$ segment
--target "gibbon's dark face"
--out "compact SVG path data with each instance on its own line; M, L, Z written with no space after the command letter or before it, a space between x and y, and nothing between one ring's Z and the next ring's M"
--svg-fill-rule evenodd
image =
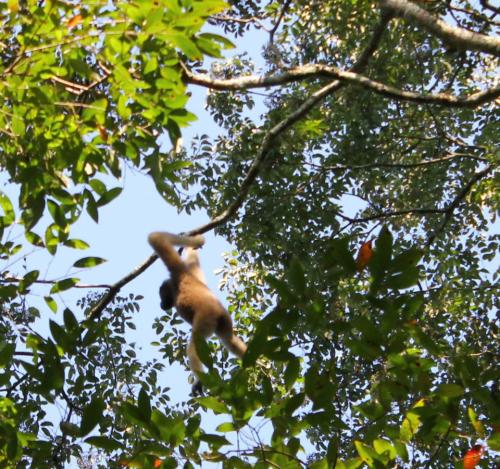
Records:
M160 301L160 306L163 310L167 311L173 307L175 303L175 293L172 280L168 279L163 282L160 287L159 292L161 303Z

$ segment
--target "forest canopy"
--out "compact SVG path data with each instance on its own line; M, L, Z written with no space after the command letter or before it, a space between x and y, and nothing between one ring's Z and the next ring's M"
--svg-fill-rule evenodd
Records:
M330 0L241 1L231 0L41 1L9 0L0 4L0 237L0 467L13 468L201 467L211 462L225 468L493 468L500 454L500 359L498 310L498 185L500 9L488 0ZM74 224L86 217L98 224L104 208L122 195L122 177L127 167L148 176L165 203L184 214L202 210L210 219L185 234L217 233L232 245L220 278L238 333L248 341L248 350L242 360L231 357L215 341L200 345L199 354L208 371L202 378L205 394L174 405L161 374L173 361L185 364L186 334L173 310L151 321L160 344L158 356L142 362L126 334L140 319L142 292L120 293L156 261L154 254L131 272L120 272L103 288L90 289L71 273L57 280L45 277L45 265L28 269L23 261L30 252L42 252L57 260L63 249L86 250L93 240L73 237ZM206 88L205 108L220 131L209 136L192 111L191 92ZM73 269L93 268L105 260L84 253ZM190 142L181 139L187 125L200 130ZM206 422L211 412L224 420L214 431ZM37 323L49 317L48 333L37 332ZM68 294L79 294L77 302L67 301Z

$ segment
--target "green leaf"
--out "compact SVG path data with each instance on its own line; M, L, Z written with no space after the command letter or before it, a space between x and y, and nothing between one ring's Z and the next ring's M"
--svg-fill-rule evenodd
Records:
M419 277L420 273L418 267L413 266L406 269L402 272L391 276L387 278L386 282L388 287L394 289L404 289L408 288L417 284Z
M92 194L88 191L84 191L84 193L86 197L87 203L86 208L87 212L93 220L97 223L98 223L99 218L98 211L98 207L96 202Z
M70 289L79 282L79 278L68 278L63 280L62 280L55 283L52 287L50 291L51 294L59 293L67 290Z
M370 466L372 466L375 460L379 460L376 452L370 447L366 445L361 442L356 440L354 443L357 451L359 455L363 461L364 462Z
M454 398L459 397L463 395L464 391L463 387L457 384L452 384L446 383L448 384L443 384L439 386L437 391L436 392L438 395L450 398Z
M11 363L15 349L15 344L8 343L4 341L0 342L0 368L3 368Z
M298 296L303 296L305 292L306 286L305 274L301 263L297 257L293 257L287 270L286 274L291 286L293 293Z
M73 267L82 268L89 268L97 266L105 262L107 262L108 261L104 259L99 257L86 257L78 260L73 264Z
M89 244L82 240L76 239L67 239L69 240L65 240L63 244L68 247L76 249L84 250L90 248Z
M373 445L376 452L381 455L385 453L387 453L388 456L391 461L397 457L397 452L393 445L389 441L382 439L376 439L373 441Z
M404 419L400 428L400 437L403 442L408 443L413 437L417 432L421 424L420 416L410 410L406 415ZM421 399L412 407L415 408L424 407L425 403L424 399Z
M298 357L293 357L289 362L284 374L284 378L285 388L288 389L295 383L299 376L300 372L300 361Z
M138 407L142 415L143 415L144 421L148 421L151 420L151 406L150 399L144 387L142 387L139 393L138 400Z
M329 467L330 467L326 458L324 458L320 460L312 463L307 466L310 469L329 469Z
M488 447L493 451L500 452L500 432L495 432L487 441Z
M3 212L2 222L4 226L10 226L15 220L15 214L13 206L8 196L4 193L0 191L0 207L2 208Z
M236 431L236 429L233 423L231 422L226 422L217 426L216 431L223 433L231 432Z
M468 410L468 415L469 419L477 434L479 438L484 438L485 434L485 430L483 425L481 421L478 418L473 408L472 407L468 407L467 412Z
M44 299L46 303L53 312L56 313L58 308L56 301L50 296L44 296Z
M91 432L99 422L103 419L103 415L105 408L105 404L103 399L99 396L93 398L91 402L83 409L82 418L80 424L80 428L81 436L84 436Z
M123 189L119 187L114 187L116 188L111 189L103 194L96 203L97 207L100 207L105 205L109 203L113 200L120 195Z
M166 34L160 34L159 36L160 38L169 42L175 47L178 48L191 59L201 59L202 55L200 51L192 40L185 35L180 33L170 33Z
M205 434L200 435L200 440L203 441L207 442L211 447L215 447L217 449L221 447L222 446L229 445L230 443L224 436L213 434L203 433Z
M375 279L381 279L384 273L389 267L392 255L393 243L393 238L391 233L385 225L384 225L381 230L375 244L373 257L368 265L371 273Z
M68 308L65 308L63 315L65 327L67 331L72 331L79 330L79 323L76 318L72 311Z
M210 409L217 414L229 414L230 412L227 406L223 402L219 400L214 397L200 397L195 399L200 405L206 409Z
M94 436L86 439L85 440L86 443L95 447L104 449L108 451L112 451L120 449L124 449L124 445L120 442L112 438L103 436Z
M422 250L418 248L410 248L410 249L402 253L395 257L390 267L392 272L403 272L414 269L420 260L423 254Z
M89 183L89 184L94 191L100 196L101 196L105 193L107 189L106 186L101 180L97 179L92 179Z
M44 247L44 243L42 239L39 235L35 233L30 231L26 231L25 236L28 242L38 247Z
M66 333L65 329L58 324L52 320L50 320L49 325L51 332L52 336L57 344L63 348L63 350L67 351L71 349L72 343L70 339Z
M62 432L66 435L68 435L77 438L81 436L80 428L75 424L70 422L62 421L59 425Z
M22 117L18 115L14 115L12 119L11 125L12 131L16 136L20 137L24 136L26 128Z
M34 270L25 274L23 278L19 284L19 291L22 293L26 293L31 285L38 280L40 273L38 270Z
M47 207L50 214L56 225L62 228L63 228L67 225L67 221L61 208L58 204L51 200L47 200Z
M323 261L328 269L335 266L342 268L342 273L345 275L353 275L356 271L356 264L352 254L349 248L349 239L346 237L332 240L325 254L325 258Z
M202 363L209 369L213 369L213 360L211 356L210 349L206 341L203 337L198 335L198 336L194 337L196 351Z

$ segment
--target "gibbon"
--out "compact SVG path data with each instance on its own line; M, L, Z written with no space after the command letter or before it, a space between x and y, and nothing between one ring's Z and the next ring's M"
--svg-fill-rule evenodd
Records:
M163 282L160 288L161 308L167 310L174 306L181 317L192 326L191 338L187 348L187 354L190 368L194 375L196 380L192 387L193 393L200 393L202 389L199 376L203 371L203 366L199 358L196 348L196 343L200 337L207 338L215 334L228 350L239 357L243 356L247 348L244 342L234 334L232 319L228 312L207 286L200 264L197 249L204 245L204 237L200 235L191 237L171 234L166 232L154 232L149 235L148 241L170 272L171 278ZM174 248L173 245L186 247L184 261Z

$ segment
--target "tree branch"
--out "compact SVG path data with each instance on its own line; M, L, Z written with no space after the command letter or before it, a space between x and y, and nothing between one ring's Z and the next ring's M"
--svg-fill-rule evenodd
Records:
M340 171L353 170L376 169L380 168L395 169L407 169L431 165L437 164L458 158L466 158L484 162L488 160L472 155L460 153L451 153L451 154L438 158L412 163L373 163L361 165L346 165L324 166L309 162L306 162L305 165L325 171L333 171L331 172Z
M89 310L88 315L89 319L93 320L99 317L104 310L119 292L121 288L137 277L145 271L155 262L158 256L154 254L128 274L110 287L109 289L93 307Z
M482 170L476 173L462 189L444 211L445 216L441 224L429 237L426 243L426 247L429 247L434 241L437 237L444 229L451 219L455 211L458 206L462 201L469 193L475 184L483 178L490 172L493 170L493 165L490 165Z
M447 207L441 208L417 208L383 212L364 217L354 218L349 217L339 212L335 213L341 218L349 222L347 226L357 223L362 223L370 221L384 219L398 216L409 215L444 214L444 218L440 226L429 237L426 243L426 247L429 247L435 239L444 229L452 217L454 212L460 203L467 195L475 184L489 173L494 167L490 165L475 174L450 203ZM344 226L342 230L346 228Z
M500 85L492 88L480 91L465 97L442 93L428 94L402 90L371 79L361 74L350 71L342 71L335 67L319 64L311 64L298 67L269 76L245 76L237 78L219 80L202 75L195 75L185 68L185 78L188 83L218 90L243 90L254 88L270 87L311 78L325 77L338 79L339 81L363 87L383 96L398 100L414 102L422 104L433 104L454 107L474 107L491 101L500 96Z
M500 39L482 34L470 31L460 27L453 27L440 19L435 17L424 9L406 0L380 0L380 4L382 8L396 16L406 19L411 22L420 26L441 39L450 46L462 50L472 50L500 56Z
M88 289L111 288L111 286L107 284L77 284L72 287L75 288ZM24 281L24 278L20 277L6 277L4 278L0 278L0 283L18 283ZM41 280L36 280L31 283L36 284L44 284L53 285L59 282L56 280L43 280L39 279Z
M382 212L377 214L366 216L367 217L352 218L338 212L337 211L337 215L341 218L351 223L361 223L376 220L389 218L398 216L407 215L416 215L439 214L446 213L446 209L432 208L414 208L412 209L407 209L392 211Z
M292 113L270 129L263 138L261 145L241 184L239 193L235 200L221 213L207 223L183 234L190 235L202 234L226 222L235 215L243 203L259 173L263 163L277 137L289 128L304 116L325 97L342 87L343 83L338 80L334 80L314 93ZM92 320L98 318L122 287L137 277L154 263L158 257L155 253L130 273L115 283L89 311L87 316ZM366 66L370 57L376 50L388 21L388 16L383 14L366 50L361 55L359 60L353 65L352 70L359 71Z
M269 32L269 43L273 43L274 41L274 36L285 14L288 9L291 2L291 0L286 0L283 6L282 7L280 14L271 30Z

